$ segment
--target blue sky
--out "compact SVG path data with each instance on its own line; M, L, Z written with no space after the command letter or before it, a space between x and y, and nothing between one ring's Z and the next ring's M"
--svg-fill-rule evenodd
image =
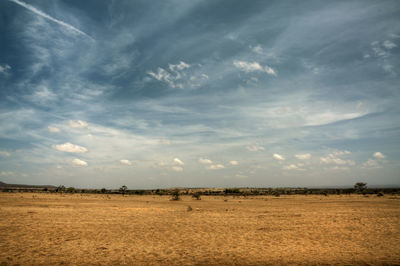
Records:
M400 71L400 3L396 1L194 1L76 1L46 0L38 1L2 0L0 6L0 180L11 183L48 184L82 187L104 187L113 188L126 185L130 188L255 186L260 187L293 186L350 186L359 180L374 185L400 185Z

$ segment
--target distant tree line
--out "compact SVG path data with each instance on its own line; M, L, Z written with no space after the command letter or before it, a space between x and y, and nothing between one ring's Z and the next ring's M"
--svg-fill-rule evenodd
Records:
M183 195L191 195L194 199L199 199L203 196L245 196L268 195L272 196L289 195L322 195L326 196L330 195L357 194L369 195L374 194L380 195L389 194L400 194L400 188L371 188L367 187L367 183L358 182L351 188L232 188L216 189L184 188L143 190L139 189L128 189L128 187L124 185L117 189L108 189L104 188L98 189L82 189L61 185L57 187L44 188L14 187L8 187L0 188L0 191L7 192L34 192L57 193L81 193L104 194L139 195L169 195L176 199Z

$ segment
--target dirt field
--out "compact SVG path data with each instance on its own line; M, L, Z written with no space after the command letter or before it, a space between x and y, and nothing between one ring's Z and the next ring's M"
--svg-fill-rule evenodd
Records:
M110 265L125 264L232 264L249 265L272 264L400 264L400 197L387 195L380 198L373 196L292 196L270 197L204 197L199 201L184 196L181 201L172 202L167 196L139 196L72 194L51 194L0 193L0 264L7 265L22 264L106 264ZM192 211L187 210L190 204Z

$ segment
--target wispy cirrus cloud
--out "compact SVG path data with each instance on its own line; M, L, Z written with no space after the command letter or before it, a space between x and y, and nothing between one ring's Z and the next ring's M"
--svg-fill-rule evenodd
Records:
M29 10L38 15L43 17L60 25L72 31L94 40L93 38L84 32L67 23L57 19L47 14L33 6L24 2L17 0L8 0L15 3Z

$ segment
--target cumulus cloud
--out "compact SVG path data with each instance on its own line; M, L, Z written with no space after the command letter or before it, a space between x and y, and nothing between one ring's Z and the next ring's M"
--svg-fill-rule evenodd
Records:
M376 152L373 154L373 158L374 157L378 159L384 159L386 156L380 152Z
M5 157L9 157L12 155L8 152L4 151L0 151L0 156Z
M11 68L8 64L4 64L6 65L0 65L0 74L7 74Z
M281 155L275 153L274 155L273 153L273 157L275 160L282 161L286 159Z
M372 159L368 159L367 161L363 163L362 167L365 168L374 169L383 167L377 162L379 161Z
M60 151L74 153L84 153L88 151L86 148L78 145L73 144L69 142L66 143L57 145L53 145L52 148Z
M86 128L88 125L88 123L84 121L80 120L75 121L69 120L69 126L73 127L74 128Z
M79 166L86 166L88 165L87 162L84 161L77 158L76 158L72 160L72 164Z
M120 163L126 165L130 165L128 166L132 165L131 161L130 161L126 159L122 159L121 158Z
M204 158L200 158L199 161L199 163L204 164L212 164L212 161L209 159Z
M169 64L169 68L171 71L175 71L177 70L181 71L182 70L190 67L190 65L182 61L181 60L179 64Z
M220 164L214 164L206 167L208 168L206 169L211 170L217 170L224 169L225 167L224 165Z
M10 171L2 171L0 174L2 176L13 176L16 174L14 172Z
M390 40L386 40L383 42L383 46L387 49L389 49L389 50L397 47L397 45L391 41Z
M52 126L48 126L48 131L54 133L60 132L60 129L57 127Z
M263 151L264 149L264 147L256 145L252 145L250 146L246 146L246 149L249 151L254 152Z
M326 164L349 165L354 167L355 163L353 160L349 160L341 158L338 156L343 156L351 154L351 152L346 150L344 151L336 151L330 154L329 154L325 157L320 157L320 162Z
M290 165L283 166L282 169L285 170L296 170L303 171L306 169L301 168L301 165L290 164Z
M179 158L174 158L173 162L174 160L174 164L182 166L184 165L184 161L183 163Z
M346 150L342 151L334 151L332 154L336 156L346 155L350 155L351 153L350 151Z
M275 70L268 66L266 66L264 67L257 62L249 62L245 61L235 60L233 63L234 66L242 71L247 72L264 72L270 75L277 76Z
M179 166L175 166L171 167L171 170L177 172L182 172L183 170L183 168Z
M230 163L229 161L230 165L237 165L240 163L237 161L230 161Z
M299 154L295 155L296 158L302 160L309 160L311 158L311 154L307 153L305 154Z

